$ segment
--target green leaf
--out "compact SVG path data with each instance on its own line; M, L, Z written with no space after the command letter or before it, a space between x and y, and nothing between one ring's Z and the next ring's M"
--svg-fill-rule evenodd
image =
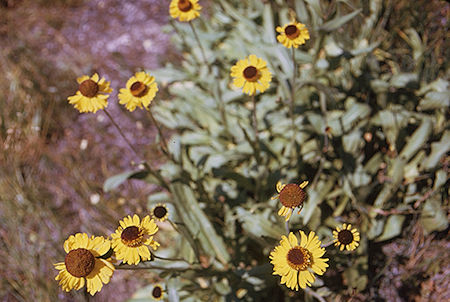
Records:
M334 31L342 26L358 15L362 10L363 9L359 9L354 11L353 12L343 16L337 17L327 22L320 27L320 30L328 32Z
M401 74L397 74L392 77L390 82L393 87L398 88L404 88L412 84L413 83L417 83L418 79L418 75L414 73L399 73Z
M236 212L237 217L240 222L243 223L244 230L249 233L258 238L263 236L278 239L284 232L284 228L279 225L268 219L268 212L264 213L252 213L248 211L241 207L237 207Z
M167 202L169 200L169 196L167 192L156 192L158 193L150 194L147 199L149 203L147 204L151 205L157 203L163 202Z
M428 118L424 118L420 126L412 135L409 139L405 147L401 150L400 157L402 157L407 161L421 148L422 148L427 141L432 130L432 121Z
M275 28L273 18L273 14L270 3L266 3L264 6L263 17L264 37L264 41L268 42L269 43L276 43L275 32Z
M445 109L449 108L450 104L450 92L448 91L443 92L431 91L432 92L428 92L425 96L420 102L417 108L417 109L421 111L439 109Z
M389 216L384 227L383 234L374 241L378 242L388 240L393 238L401 234L402 228L403 223L405 219L405 216L401 215L393 215Z
M204 253L214 256L223 264L227 264L230 259L230 255L228 253L223 239L218 235L209 219L201 208L191 188L181 183L174 183L169 186L170 190L173 194L173 201L177 207L179 213L187 227L192 237L197 237L202 247Z
M111 191L115 189L120 185L137 173L141 172L143 171L127 171L122 173L121 173L108 178L104 183L103 188L103 192L107 192Z
M431 144L431 152L429 156L424 160L420 168L420 170L432 169L434 167L438 164L440 160L446 153L450 151L450 130L446 130L442 136L441 140L439 142L435 142Z
M448 222L446 212L442 207L441 203L439 199L439 195L435 194L430 198L426 201L420 219L420 221L424 228L427 233L435 231L442 231L448 228Z
M176 280L179 278L172 278L168 280L167 285L168 298L169 302L178 302L180 301L178 292L177 287L178 283L179 285L179 280Z

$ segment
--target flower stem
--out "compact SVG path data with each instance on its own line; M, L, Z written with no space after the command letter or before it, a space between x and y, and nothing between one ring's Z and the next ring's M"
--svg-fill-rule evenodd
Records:
M292 137L291 141L292 145L292 153L295 158L297 158L295 150L295 137L296 133L295 128L295 116L294 112L295 108L295 82L297 69L295 57L295 49L296 48L292 47L292 54L293 72L291 84L291 90L290 111L291 123L292 133Z
M167 220L171 225L175 231L179 233L180 235L185 236L192 248L196 257L197 261L200 262L199 250L197 245L196 244L195 240L189 232L182 232L176 225L172 220L168 219Z
M109 112L105 109L103 110L122 137L130 148L135 154L143 163L143 164L150 174L157 178L161 185L167 189L169 187L162 176L158 173L153 170L147 161L141 159L141 157L137 151L126 136L125 135L120 127L115 121Z
M153 113L151 111L151 107L150 107L145 111L147 111L153 123L157 129L158 133L160 137L160 143L163 153L165 153L167 156L169 153L169 151L167 143L164 136L162 132L162 130L159 124L154 117Z
M289 225L289 221L285 221L285 224L286 234L289 234L290 230Z
M319 300L321 302L326 302L326 301L321 295L317 293L313 290L309 288L306 288L304 289L306 293L313 296Z
M260 154L259 141L258 128L258 124L256 112L256 100L255 95L252 95L252 113L252 119L253 119L252 123L255 136L255 144L256 158L259 163L260 161Z
M137 151L126 136L125 135L119 125L118 125L110 114L105 107L104 111L112 123L118 131L127 144L130 148L135 154L138 158L141 158L138 152Z
M206 55L201 43L194 26L192 23L192 21L189 21L189 24L194 34L194 36L196 40L201 51L203 60L205 65L208 67L208 71L211 72L211 70L206 58Z
M157 259L171 261L181 261L189 263L187 260L178 258L171 258L161 257L156 255L152 253L152 256Z
M325 248L333 244L334 242L334 240L333 240L331 241L330 241L326 243L321 245L322 248Z

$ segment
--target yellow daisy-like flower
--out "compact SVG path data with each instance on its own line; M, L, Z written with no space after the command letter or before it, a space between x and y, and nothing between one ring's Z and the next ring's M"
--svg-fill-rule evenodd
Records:
M166 205L164 204L159 203L153 207L151 211L151 216L155 219L162 222L166 220L167 219L169 215L169 211Z
M295 21L282 27L278 26L275 30L280 33L277 37L278 41L288 48L295 47L293 48L298 48L298 46L305 44L306 40L310 39L309 31L304 24Z
M333 234L335 245L336 246L340 246L340 247L341 252L345 248L349 251L355 250L359 245L360 237L360 235L356 228L351 229L351 224L348 224L348 226L345 222L342 226L342 230L339 226L335 229L337 230L333 230Z
M243 87L243 92L250 95L254 95L256 92L256 90L263 92L269 88L272 77L270 72L267 67L267 63L263 59L259 58L255 55L250 55L249 57L238 61L231 69L231 75L234 79L233 80L233 85L239 88Z
M281 201L282 206L278 212L278 215L286 217L287 222L290 218L295 207L299 207L298 215L300 213L303 207L303 204L306 199L306 193L303 189L306 187L309 182L305 181L299 185L291 183L292 184L283 184L279 181L276 186L278 194L271 199L275 199L277 198Z
M153 240L153 236L158 230L158 228L154 221L148 215L141 220L136 214L132 217L128 216L119 222L120 225L115 232L111 235L112 239L112 247L118 260L123 260L124 263L133 264L137 265L141 260L146 261L151 259L151 254L148 246L152 247L154 251L158 248L159 243Z
M198 0L172 0L170 4L170 8L169 10L171 17L175 19L178 18L180 22L181 21L185 22L190 21L200 16L200 10L203 8L198 4Z
M320 247L321 243L314 232L310 232L308 236L302 231L300 231L301 241L299 246L296 236L291 231L287 237L283 235L280 244L271 253L269 257L274 267L273 275L281 275L281 284L285 284L289 288L297 291L299 286L304 289L315 281L314 273L322 276L328 266L326 262L330 259L324 258L320 258L325 254L325 249Z
M155 81L154 77L144 72L137 72L134 76L129 79L126 84L126 88L121 88L118 96L120 101L119 102L120 104L125 105L126 109L132 112L138 107L142 109L143 107L147 109L150 104L154 98L158 89L157 84Z
M159 300L163 299L164 295L164 291L161 285L159 284L157 284L153 287L151 295L154 300Z
M99 79L99 75L96 73L91 77L85 75L76 79L79 84L79 88L75 95L68 97L69 103L73 105L80 113L87 112L92 112L94 113L100 109L104 109L107 105L107 100L112 90L110 87L110 83L103 78Z
M73 289L78 290L82 288L86 284L88 292L92 295L101 290L103 285L108 283L115 269L113 264L108 260L98 259L109 251L111 246L111 242L103 237L97 237L91 236L90 239L86 233L78 233L69 237L64 244L64 249L67 253L64 262L54 264L55 268L60 271L54 280L58 280L63 290L67 292Z

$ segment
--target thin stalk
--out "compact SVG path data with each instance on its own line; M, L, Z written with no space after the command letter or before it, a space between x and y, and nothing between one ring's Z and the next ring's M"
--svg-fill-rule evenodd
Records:
M148 269L157 270L163 270L167 271L180 272L193 271L197 273L197 276L209 276L213 275L219 277L223 276L230 275L230 271L215 270L211 267L205 268L198 264L180 268L169 267L154 265L144 266L128 265L115 265L115 269L120 270L150 270Z
M143 163L143 164L150 174L157 178L162 186L168 189L168 185L160 174L155 172L151 167L147 161L141 159L141 157L137 151L126 136L125 135L120 127L115 121L109 112L105 109L104 110L105 114L107 115L111 122L113 124L120 134L130 148L135 154Z
M138 152L137 151L126 136L125 135L118 124L115 121L108 111L105 108L104 110L105 114L106 114L112 123L118 131L130 148L135 154L138 158L141 158Z
M259 141L258 128L258 124L256 110L256 100L255 95L251 95L253 107L252 110L252 123L255 136L255 144L256 158L259 163L260 161L260 154Z
M171 225L175 231L179 233L180 235L185 236L187 235L190 238L187 238L187 239L193 250L196 258L198 263L199 261L200 263L199 250L195 243L195 240L189 232L188 230L186 233L186 235L181 232L178 228L174 222L169 219L166 220L171 224Z
M194 24L193 26L192 21L189 21L189 24L194 34L194 36L196 40L201 51L204 63L208 68L208 71L211 72L210 66L209 65L207 61L205 52L202 46L199 38L195 29Z
M325 162L325 154L327 153L329 145L328 132L327 111L326 100L326 96L322 91L319 95L319 99L320 103L321 113L325 122L326 127L323 130L324 142L322 150L322 155L320 159L319 166L318 170L317 171L312 182L311 187L313 189L315 189L324 166Z
M330 241L326 243L321 245L322 248L325 248L331 246L334 242L334 240L333 240L331 241Z
M289 234L290 230L289 225L289 221L285 221L285 224L286 234Z
M306 288L304 289L306 293L313 296L319 300L321 302L326 302L326 301L321 295L317 293L313 290L309 288Z
M252 95L252 104L253 106L252 111L252 115L253 123L252 123L255 135L256 140L258 140L258 124L256 112L256 100L255 95Z
M153 257L157 259L169 261L181 261L189 263L187 260L178 258L171 258L161 257L154 254L152 254Z
M167 156L169 153L168 145L162 132L162 130L159 124L154 117L151 111L151 107L150 107L145 111L147 111L153 124L154 124L157 129L158 133L160 137L160 144L163 151Z
M115 269L118 270L144 270L148 269L157 270L166 270L171 271L184 272L190 270L198 271L203 270L201 267L196 267L178 268L159 266L153 266L155 265L149 266L145 266L127 265L115 265Z
M227 118L225 107L225 104L222 98L222 94L220 86L220 82L221 81L217 80L218 98L218 105L222 120L223 120L226 132L228 133L226 134L230 134Z
M295 158L297 158L295 150L295 137L296 133L295 128L295 116L294 112L295 108L295 82L297 69L295 57L295 49L296 48L292 47L292 53L293 73L291 83L291 90L290 111L291 124L292 132L292 137L291 141L293 150L292 153Z

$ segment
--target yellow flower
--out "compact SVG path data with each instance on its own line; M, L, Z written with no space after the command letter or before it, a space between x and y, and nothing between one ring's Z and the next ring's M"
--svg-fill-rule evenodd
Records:
M289 48L293 47L298 48L299 45L305 44L306 40L310 39L310 36L308 30L304 24L295 21L282 27L278 26L275 30L280 33L277 37L277 40L281 43L286 47Z
M132 217L128 216L119 222L120 225L115 232L111 235L112 239L112 247L118 260L123 260L124 263L133 264L137 265L141 260L146 261L151 259L151 254L148 246L152 247L155 251L158 247L159 243L153 240L153 236L158 230L158 228L154 221L148 215L141 220L136 214Z
M99 80L99 76L96 72L92 77L85 75L76 79L79 84L79 88L75 95L68 97L69 103L74 105L74 107L82 113L85 112L92 112L94 113L100 109L104 109L107 105L107 100L112 90L110 87L110 83L103 78Z
M151 211L151 216L155 219L162 222L166 220L168 218L169 214L169 212L167 206L164 204L159 203L153 207Z
M297 237L291 231L287 237L283 235L279 246L276 246L270 255L271 262L274 266L274 270L273 275L281 275L281 284L286 284L287 288L298 290L299 286L304 289L315 281L314 273L322 276L328 266L326 262L330 259L320 258L325 254L325 249L320 247L321 243L314 232L310 232L308 236L302 231L300 231L301 239L300 245L298 245Z
M164 295L164 291L161 285L157 284L153 287L151 295L154 300L159 300L163 299Z
M135 110L137 106L142 109L143 107L147 109L151 102L154 98L158 89L157 84L154 80L154 77L144 72L137 72L134 76L129 79L126 84L126 88L120 89L119 98L119 103L123 105L131 112Z
M282 206L278 212L278 215L282 216L286 216L286 222L290 219L294 208L300 207L298 213L299 215L303 207L303 204L306 199L306 193L303 189L308 185L308 181L304 181L299 185L291 183L292 184L283 184L279 181L276 186L278 194L271 199L279 198L280 202L281 202Z
M249 57L238 61L231 69L231 76L234 77L233 84L239 88L243 87L243 92L250 95L254 95L256 92L256 90L263 92L269 88L272 76L266 65L268 64L263 59L259 58L255 55L250 55Z
M360 237L360 235L356 228L351 229L351 224L348 224L348 226L345 222L342 226L342 230L339 226L335 229L337 230L333 230L333 234L335 245L336 246L340 246L340 247L341 252L345 248L349 251L355 250L359 245Z
M98 258L109 252L111 244L110 241L102 237L93 237L89 238L87 234L83 233L78 233L69 237L64 244L64 249L67 254L64 262L54 264L56 269L60 271L54 280L58 280L63 290L67 292L73 289L79 290L86 284L88 292L92 295L101 290L103 285L108 283L114 271L114 265L108 260Z
M196 18L200 15L200 10L203 8L198 4L198 0L172 0L170 4L170 10L169 10L171 17L175 19L178 18L180 22L181 21L185 22L190 21Z

